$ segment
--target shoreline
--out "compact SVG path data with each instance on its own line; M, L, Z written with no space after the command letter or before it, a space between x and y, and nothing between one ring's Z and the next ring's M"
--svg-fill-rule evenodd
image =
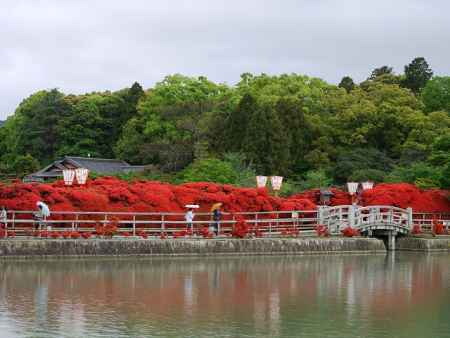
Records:
M195 257L234 256L314 255L319 254L328 255L351 254L373 254L388 253L382 239L357 237L351 238L332 238L274 238L266 239L262 238L254 239L163 239L89 239L24 239L0 240L0 259L35 258L50 258L61 259L94 257L98 258L117 257ZM397 239L397 251L436 252L450 252L450 237L440 238L405 237Z

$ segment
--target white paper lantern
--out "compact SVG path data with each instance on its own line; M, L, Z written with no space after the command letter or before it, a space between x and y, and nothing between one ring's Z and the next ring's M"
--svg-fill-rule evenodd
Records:
M347 183L348 191L351 195L355 194L358 188L359 183L355 182L349 182Z
M78 184L82 185L86 183L89 172L89 170L85 168L77 168L75 171L75 173Z
M281 189L283 178L284 177L278 176L271 176L271 183L273 190L277 191Z
M369 190L373 188L374 182L368 181L364 182L362 182L362 186L363 190Z
M65 184L66 185L72 185L75 177L75 171L71 169L65 169L67 170L63 170L63 176Z
M257 187L260 188L264 188L266 186L268 178L267 176L256 176Z

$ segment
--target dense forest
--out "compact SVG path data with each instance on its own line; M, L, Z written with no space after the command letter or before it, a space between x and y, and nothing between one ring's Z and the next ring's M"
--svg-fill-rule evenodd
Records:
M435 76L424 58L417 58L404 67L404 73L397 75L389 65L374 69L365 81L358 84L346 75L337 87L320 79L296 74L285 74L277 76L244 74L235 86L215 83L204 77L168 76L152 88L145 90L138 83L116 92L97 92L80 95L66 95L56 89L39 91L24 100L0 128L0 173L21 177L64 155L120 158L134 164L150 164L144 177L172 182L197 181L211 181L241 185L254 185L254 174L281 175L287 178L285 189L291 192L308 188L370 179L379 182L411 182L423 188L439 187L448 189L450 185L450 76Z

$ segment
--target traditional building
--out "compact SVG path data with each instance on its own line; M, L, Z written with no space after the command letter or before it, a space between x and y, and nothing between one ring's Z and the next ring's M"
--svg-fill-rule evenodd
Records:
M85 168L92 172L105 175L124 174L134 172L142 172L147 166L137 166L131 165L124 161L116 159L108 159L84 157L79 157L67 156L62 159L56 161L37 172L31 174L25 177L23 181L30 182L42 182L63 177L63 170L70 169Z

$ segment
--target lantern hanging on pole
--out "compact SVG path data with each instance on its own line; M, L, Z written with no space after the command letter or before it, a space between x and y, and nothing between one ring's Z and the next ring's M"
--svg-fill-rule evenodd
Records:
M373 188L374 182L368 181L360 183L362 184L363 191L364 190L369 190Z
M351 194L349 195L354 195L357 191L359 183L355 182L349 182L347 183L348 191Z
M256 176L257 188L264 188L266 186L268 178L267 176Z
M271 179L271 183L273 190L277 191L281 190L282 183L283 179L283 177L279 176L271 176L270 179Z
M68 186L72 185L75 177L75 171L71 169L67 169L63 170L63 176L65 185L69 185Z
M75 171L75 173L78 184L82 185L86 183L89 172L89 170L85 168L77 168Z

